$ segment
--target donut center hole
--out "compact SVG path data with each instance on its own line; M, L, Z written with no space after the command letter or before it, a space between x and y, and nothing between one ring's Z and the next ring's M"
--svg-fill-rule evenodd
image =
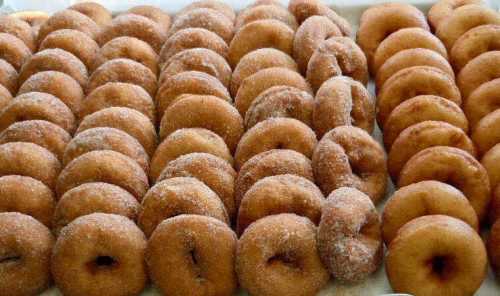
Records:
M199 265L200 261L196 252L195 249L193 249L189 251L188 256L190 259L193 269L195 276L200 279L202 278L202 274L201 269Z
M20 255L14 254L7 254L1 257L0 258L0 264L12 264L16 263L20 261L22 257Z
M88 263L88 266L92 273L96 273L100 270L109 269L116 267L118 265L118 261L114 258L110 256L102 255L101 256L97 256L94 260Z
M431 267L433 274L435 274L438 278L443 279L443 280L448 278L451 272L451 266L452 264L451 259L445 256L437 256L433 258L432 258L430 262Z
M291 268L297 268L299 267L299 263L295 256L293 254L289 253L279 253L274 256L268 259L268 264L272 265L277 264L281 264L287 266Z

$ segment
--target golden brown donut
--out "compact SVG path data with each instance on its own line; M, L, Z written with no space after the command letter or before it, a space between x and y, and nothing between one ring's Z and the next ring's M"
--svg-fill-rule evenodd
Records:
M49 228L52 226L52 218L54 210L56 204L54 195L51 189L38 180L29 177L17 175L9 175L0 177L0 212L17 212L31 216Z
M150 5L139 5L131 8L124 13L140 15L149 18L157 23L166 31L168 30L171 24L171 19L168 13L164 12L163 10L158 7Z
M498 247L500 243L499 234L499 228L500 222L497 220L493 225L491 228L490 234L487 243L488 256L489 256L490 263L493 269L497 275L498 277L498 272L500 265L500 261L499 256L500 258Z
M349 77L337 76L330 79L324 82L317 92L314 103L313 120L313 126L316 133L320 139L328 131L338 126L345 125L353 125L361 128L365 130L369 133L373 132L375 115L375 101L365 87L359 82L354 80Z
M487 172L481 164L471 155L463 150L453 147L438 146L425 149L413 156L406 164L401 171L398 183L399 188L405 186L425 180L434 180L443 182L452 185L463 192L476 212L480 221L484 219L487 213L487 209L490 199L490 186Z
M387 185L387 170L385 153L382 147L368 133L361 129L353 126L339 126L325 134L314 150L312 158L312 163L315 179L317 183L325 195L329 194L332 191L341 187L352 187L361 191L366 194L376 203L384 197Z
M98 37L100 30L99 26L90 18L83 14L75 10L67 9L55 13L40 26L37 37L38 44L40 44L45 38L48 35L52 32L62 29L71 29L80 31L86 34L91 38L95 40Z
M237 293L237 280L234 267L237 238L231 228L214 218L200 215L184 214L166 220L159 224L148 243L146 259L153 282L164 294L174 296L189 295L203 295L207 293L222 296L230 296ZM166 251L170 256L164 256ZM179 281L180 276L183 280Z
M11 64L18 72L22 65L28 60L31 55L31 51L25 44L22 40L13 35L6 33L0 33L0 58Z
M4 86L7 89L11 95L15 95L17 93L18 87L18 74L15 68L10 64L4 60L0 58L0 85Z
M500 51L488 51L471 60L459 73L457 77L457 84L461 91L465 102L471 93L481 85L487 82L500 77Z
M138 219L138 225L149 238L157 226L164 220L182 214L192 214L209 216L227 224L229 221L224 205L216 193L210 189L207 185L196 179L191 177L176 177L161 181L154 185L146 194L142 203L142 207Z
M122 36L113 39L104 44L96 55L93 67L95 69L110 60L120 58L125 58L133 60L142 64L151 70L156 75L158 75L158 56L152 47L147 43L134 37Z
M53 123L59 126L71 134L74 130L76 126L75 117L69 108L59 99L47 93L35 92L30 92L18 96L13 99L9 103L0 113L0 131L4 130L14 123L19 121L32 120L45 120Z
M103 6L98 3L94 2L81 2L83 3L78 3L71 5L68 9L77 11L85 15L94 21L97 25L102 26L106 25L110 23L112 19L112 14Z
M239 141L244 131L243 120L241 116L236 109L229 103L215 96L199 95L190 95L182 98L169 106L162 118L160 126L160 138L163 139L176 130L183 128L198 127L205 128L214 132L224 139L231 152L234 152Z
M85 130L96 127L109 127L116 128L125 132L137 139L151 158L156 148L158 139L154 125L145 115L133 109L122 107L111 107L96 112L87 116L81 121L76 133L77 134Z
M294 87L282 85L278 85L269 88L258 95L247 110L245 118L245 125L246 129L249 129L258 123L269 118L278 117L287 117L294 118L301 121L307 125L312 126L313 111L315 98L307 92Z
M186 6L176 14L180 16L193 10L200 8L206 8L215 10L227 17L230 21L234 23L236 15L232 7L228 4L222 1L214 0L202 0L198 1L195 1Z
M243 234L238 242L236 254L236 268L240 285L252 295L267 296L289 295L293 296L306 295L311 296L317 294L324 285L328 282L329 276L328 272L323 266L317 252L316 226L307 218L298 216L294 214L279 214L265 217L250 225Z
M403 102L418 95L435 95L440 96L453 102L460 106L462 101L459 90L453 79L449 77L446 73L434 67L424 66L413 66L399 71L387 80L379 92L377 99L377 105L378 109L377 120L382 127L393 109Z
M8 103L12 100L12 96L7 88L0 84L0 112L4 107L8 105ZM1 72L0 70L0 74L1 76Z
M251 22L264 19L274 19L282 22L289 26L292 30L297 31L298 25L294 15L284 8L279 6L270 4L271 5L260 5L248 8L242 11L237 17L235 23L235 31L239 30L243 26Z
M279 0L255 0L254 2L247 6L247 8L251 8L262 5L273 5L277 6L284 7Z
M142 64L130 59L122 58L118 58L106 62L97 68L92 74L89 79L87 90L88 93L92 92L96 88L109 82L119 82L135 84L141 87L148 92L151 97L155 96L157 88L157 83L155 74L148 68Z
M231 79L230 91L233 97L235 97L240 86L245 79L250 76L263 69L275 67L287 68L294 71L298 72L297 65L295 61L288 55L282 51L272 48L260 48L262 49L257 49L243 56L238 63L233 72Z
M445 183L430 180L432 181L424 181L408 185L397 190L388 200L384 207L382 218L382 232L384 240L387 245L396 237L399 229L404 225L410 221L421 216L432 215L447 215L462 220L471 226L474 230L478 231L478 219L476 213L463 193L454 187Z
M312 129L300 121L292 118L269 118L257 124L250 129L242 136L235 153L235 168L240 169L244 163L257 154L273 149L290 149L304 154L306 157L311 158L313 150L317 143L316 136Z
M440 0L435 3L430 9L428 13L428 20L432 28L436 30L441 22L445 19L451 16L454 10L462 6L470 4L483 4L483 0Z
M494 146L485 153L481 160L481 163L484 167L488 173L491 188L493 193L492 195L492 199L489 206L489 220L492 224L499 219L500 215L500 171L498 168L498 164L500 160L500 145L498 143Z
M436 146L446 146L459 148L469 153L473 156L476 156L476 148L471 140L463 130L448 123L440 121L423 121L410 126L403 130L394 141L389 152L387 164L389 172L393 180L397 180L402 169L409 159L414 155L426 148Z
M241 27L236 33L230 43L229 47L228 58L229 62L234 69L243 56L254 50L262 48L274 48L280 50L291 56L293 47L294 31L285 24L280 21L272 19L265 19L251 22ZM257 39L256 36L260 36Z
M0 32L10 34L22 40L25 44L31 51L31 52L35 52L37 47L36 40L35 42L35 37L29 24L18 18L13 16L7 15L0 15Z
M198 152L207 153L222 158L232 165L233 161L232 155L224 141L219 135L207 129L201 128L183 128L175 131L165 138L160 145L159 145L151 159L150 178L153 182L157 180L161 173L168 165L172 161L183 155Z
M36 144L50 151L62 162L64 151L67 145L71 140L71 135L67 133L64 129L53 123L43 120L27 120L13 123L0 134L0 142L1 144L13 142L28 142Z
M418 123L429 120L446 122L459 128L466 133L469 131L467 118L459 106L451 101L438 96L430 95L420 95L403 102L392 111L387 119L383 128L383 137L385 146L389 151L392 144L402 131L411 126Z
M499 128L500 124L500 110L497 109L482 118L475 127L471 135L471 137L475 144L478 150L478 154L481 156L498 143L500 142L500 132Z
M35 38L38 33L38 31L40 27L49 17L49 16L46 12L42 11L34 10L22 10L24 11L19 11L9 14L11 16L19 19L22 20L30 25L32 29L35 36Z
M470 95L464 103L463 108L466 115L468 119L472 130L473 130L480 120L491 112L495 111L500 103L498 96L500 89L500 79L497 78L492 80L485 82L475 89Z

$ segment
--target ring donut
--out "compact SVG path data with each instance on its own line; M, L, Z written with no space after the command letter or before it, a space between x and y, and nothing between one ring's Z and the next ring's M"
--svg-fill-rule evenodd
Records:
M500 143L500 130L498 129L500 125L500 110L497 110L487 115L480 120L473 131L471 137L475 144L478 150L478 154L482 155L498 143Z
M0 58L0 85L4 86L7 89L11 95L15 95L17 93L18 87L18 74L15 68L10 64L4 60Z
M499 99L497 95L500 90L500 79L498 78L482 84L472 92L465 102L463 107L469 121L472 131L477 126L478 122L487 115L496 110L500 103Z
M464 99L466 101L472 92L478 88L478 87L487 82L500 77L500 51L488 51L471 60L459 73L457 77L457 84L461 91Z
M31 55L31 51L22 40L13 35L6 33L0 33L0 57L10 64L18 71L20 70L22 65L28 60Z
M36 52L37 47L35 37L31 28L29 24L20 19L13 16L6 15L2 15L0 18L0 32L10 34L22 40L25 44L32 52Z
M83 14L78 11L70 9L67 9L57 12L52 15L41 25L37 37L39 45L51 32L63 29L71 29L80 31L84 33L94 40L98 37L100 30L99 26L90 18Z
M489 207L489 220L492 224L497 221L500 216L500 170L498 170L498 162L500 159L500 145L497 144L485 153L481 160L481 163L488 173L491 188L493 193L491 201Z
M103 6L98 3L94 2L81 2L83 3L78 3L71 5L68 9L77 11L85 15L94 21L98 26L102 26L106 25L110 23L112 19L112 14Z
M233 9L230 5L221 1L215 0L198 0L200 1L195 1L186 6L176 14L180 16L190 11L200 8L206 8L211 9L223 14L225 16L232 22L234 22L236 17L235 11Z
M13 99L12 96L7 88L0 84L0 110L1 110L6 106L7 106L9 102ZM1 71L0 74L1 76Z
M25 11L20 11L12 13L9 15L18 19L22 20L30 25L35 36L34 37L37 35L40 27L49 17L49 16L46 12L35 10L23 10Z
M453 66L458 72L471 60L485 52L500 49L500 42L498 41L500 37L500 25L483 25L471 29L464 34L456 41L451 50L450 55L451 62Z
M239 30L243 26L251 22L259 20L268 19L274 19L282 22L288 26L294 31L296 31L298 27L298 24L293 14L284 8L280 6L269 4L271 5L260 5L248 8L242 11L237 17L235 23L235 31Z
M157 23L166 31L168 30L171 24L171 18L169 14L168 14L158 7L150 5L139 5L131 8L124 13L127 14L131 14L140 15L149 18Z
M483 0L441 0L432 5L428 13L428 20L432 28L436 30L441 22L445 19L452 15L453 11L458 8L465 5L472 4L479 4L479 5L483 4Z
M491 228L490 234L487 242L487 246L489 258L490 263L492 267L497 275L500 267L500 263L498 245L500 243L499 234L499 228L500 223L497 221Z

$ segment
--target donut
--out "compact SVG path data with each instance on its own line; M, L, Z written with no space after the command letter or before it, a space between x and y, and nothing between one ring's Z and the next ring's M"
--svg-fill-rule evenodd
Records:
M147 176L137 162L131 158L121 153L110 150L102 150L100 151L90 151L72 160L61 172L57 180L56 191L59 198L67 191L84 183L103 182L113 184L121 187L133 195L139 202L149 188Z
M492 267L496 274L498 274L498 272L500 265L499 252L498 248L499 242L499 228L500 222L496 221L498 222L494 223L491 229L489 237L487 241L487 247L489 258L490 263Z
M196 71L206 73L216 78L227 88L231 80L231 75L232 73L231 68L224 58L212 50L203 48L194 48L190 49L186 49L170 57L168 61L164 63L158 84L163 85L165 80L166 80L170 77L182 72L191 71Z
M481 160L481 163L487 172L489 177L490 184L492 191L492 198L489 207L489 220L492 224L497 221L500 216L500 170L498 170L498 162L500 159L500 145L497 144L489 150L484 155Z
M55 48L51 49L47 49L40 51L33 55L31 57L22 67L19 73L18 82L20 86L30 77L35 74L44 71L56 71L64 73L70 76L79 83L82 88L85 88L88 80L88 72L86 66L75 56L71 53L59 48Z
M32 120L45 120L53 123L64 129L69 133L73 132L75 128L75 118L70 109L59 99L47 93L35 92L30 92L18 96L14 99L10 101L8 105L4 107L0 113L0 131L4 130L14 123L19 121Z
M232 165L233 161L231 153L224 141L219 135L207 129L201 128L183 128L175 131L165 138L160 145L159 145L151 159L150 176L151 180L153 181L157 180L161 173L168 165L172 161L183 155L198 152L207 153L222 158Z
M143 65L153 72L154 75L158 75L158 56L152 47L147 43L134 37L122 36L113 39L104 44L95 57L94 68L97 68L103 64L110 60L121 58L125 58L133 60Z
M245 118L245 125L246 129L249 129L258 123L269 118L280 117L287 117L294 118L301 121L308 126L312 126L312 122L314 102L314 97L307 92L294 87L282 85L278 85L269 88L258 95L247 110Z
M157 146L157 136L155 128L152 122L143 114L133 109L122 107L111 107L109 108L103 109L85 117L81 122L76 132L76 134L88 129L98 127L109 127L118 129L124 131L138 140L151 158Z
M445 183L430 180L432 181L424 181L408 185L397 190L388 200L384 207L382 218L382 232L384 240L387 245L396 237L399 229L404 225L412 220L421 216L432 215L447 215L462 220L471 226L474 230L478 231L478 219L476 213L463 193L454 187Z
M298 216L294 214L279 214L265 217L251 224L239 239L236 251L236 262L235 267L237 272L240 285L252 295L274 296L281 295L316 295L329 279L328 271L323 266L317 252L316 227L308 218Z
M18 18L18 19L22 20L30 25L32 29L34 35L36 36L40 27L49 17L49 16L46 12L42 11L34 10L23 10L25 11L20 11L9 14L12 17Z
M79 217L95 213L104 213L120 215L128 218L134 222L138 215L140 209L140 205L132 195L120 187L106 183L96 182L83 184L68 191L60 198L55 209L53 219L53 232L58 235L64 227Z
M284 7L281 3L280 1L276 0L255 0L254 2L247 6L247 8L251 8L262 5L273 5L277 6Z
M316 92L325 81L334 76L342 75L350 77L360 82L365 86L368 82L368 71L366 58L362 50L358 47L354 41L347 37L333 37L321 42L310 58L307 67L306 78Z
M361 129L353 126L340 126L333 129L323 136L314 150L312 158L312 165L316 182L322 190L325 195L329 195L332 191L341 187L351 187L355 188L369 196L375 204L384 197L387 185L387 170L385 153L382 147L368 133Z
M33 178L41 182L51 189L54 189L57 177L61 169L61 165L57 158L48 150L35 144L26 142L13 142L0 145L0 176L13 175L19 175Z
M81 114L81 118L98 111L110 107L125 107L137 110L148 117L152 122L156 122L155 113L155 105L152 98L145 89L137 85L131 83L115 82L108 82L95 88L85 99L82 107Z
M181 10L177 14L177 16L181 16L186 13L199 8L205 8L212 9L222 14L228 18L232 22L234 22L236 15L232 7L228 4L221 1L213 0L202 0L198 1L195 1L186 6Z
M244 163L257 154L273 149L290 149L301 153L310 158L317 143L316 136L312 129L300 121L292 118L270 118L257 124L250 129L242 136L235 153L235 167L240 168Z
M429 120L446 122L456 127L461 129L464 133L468 133L468 120L464 113L459 106L451 101L438 96L430 95L420 95L403 102L392 111L387 119L383 128L383 136L385 147L389 150L393 143L403 130L418 123Z
M480 120L473 131L471 137L478 150L478 154L482 155L498 143L500 142L500 133L498 127L500 124L500 110L497 110L487 115Z
M51 189L39 181L30 177L15 175L9 175L0 177L0 212L17 212L31 216L47 227L50 228L52 224L52 218L56 202Z
M7 15L0 15L0 32L10 34L22 40L25 44L31 51L31 52L35 52L37 48L35 38L33 34L32 30L29 24L20 19L13 16Z
M306 73L309 61L311 57L322 42L332 37L338 37L342 36L340 29L330 19L325 16L312 16L304 21L297 30L293 40L293 56L297 62L299 68L302 73Z
M480 5L472 4L468 4L455 9L449 17L444 19L436 30L436 36L441 40L448 50L451 50L455 42L466 32L475 27L488 24L500 24L500 18L497 12L489 8Z
M219 220L227 224L229 219L223 203L214 191L213 191L206 185L197 179L190 177L176 177L161 181L154 185L147 193L144 197L141 210L138 217L138 225L149 238L157 226L164 220L182 214L192 214L209 216Z
M274 48L280 50L289 55L292 54L294 35L294 30L282 22L274 19L264 19L251 22L241 27L236 33L231 41L229 46L228 59L232 67L236 67L243 56L254 50L262 48ZM255 36L259 36L259 38L255 38Z
M235 106L243 117L252 103L259 94L271 87L281 85L294 87L312 94L312 90L306 80L298 73L289 69L280 67L264 68L249 76L242 81L235 98Z
M209 291L215 295L226 296L235 295L237 288L237 279L234 267L237 238L233 231L225 224L212 217L184 214L166 220L159 224L148 242L146 254L146 260L153 283L166 295L187 295L196 291ZM163 256L167 251L170 256ZM180 276L183 280L179 281Z
M337 76L330 79L324 82L317 92L314 103L313 116L313 126L315 131L319 138L332 129L338 126L345 125L353 125L363 129L370 133L374 130L375 108L375 101L366 88L359 82L354 80L349 77Z
M162 171L157 181L159 182L165 179L177 177L192 177L198 179L204 183L217 194L223 203L230 219L236 216L237 211L234 200L234 184L236 177L236 173L229 162L222 158L208 153L201 152L195 152L180 156L174 160L169 162Z
M3 59L0 59L0 85L1 85L7 89L11 95L15 95L17 93L18 87L18 74L15 68Z
M46 290L51 285L51 275L50 271L51 253L54 243L54 239L48 228L30 216L19 213L11 212L0 213L0 250L2 255L0 263L1 267L0 276L2 280L0 284L0 293L3 295L38 295Z
M149 171L149 158L142 145L134 138L125 132L115 128L105 127L99 127L86 130L79 133L68 143L64 152L63 163L64 166L68 165L74 159L88 152L103 150L110 150L118 152L127 156L136 161L146 173Z
M382 41L393 33L401 29L406 28L417 27L429 31L429 26L424 14L414 6L404 3L385 3L372 6L363 12L360 19L360 23L356 38L357 43L365 53L371 73L375 75L373 61L375 52Z
M126 13L140 15L148 18L158 23L166 32L169 28L171 23L171 19L169 15L158 7L150 5L138 5L140 6L135 6L126 11Z
M282 22L288 26L293 30L296 31L298 27L298 25L294 15L284 8L280 6L269 4L271 5L260 5L245 9L237 17L235 23L235 31L239 30L243 26L254 21L266 19L274 19Z
M67 8L70 10L74 10L79 12L85 15L94 21L98 26L102 26L106 25L110 23L112 19L112 14L103 6L98 3L94 2L83 2L77 3Z
M76 80L70 76L62 72L56 71L42 71L32 75L19 87L18 95L19 95L31 92L41 92L50 94L60 99L72 112L77 117L81 117L81 111L85 96L82 88Z
M244 131L243 120L237 110L229 103L215 96L199 95L192 95L183 98L170 105L163 115L160 126L160 138L163 139L176 130L183 128L196 127L205 128L214 132L224 139L225 142L231 151L235 151L237 145Z
M132 221L125 217L113 214L95 213L77 218L61 231L53 250L52 255L51 269L55 283L62 293L69 295L79 294L90 295L98 295L104 291L113 291L112 293L118 295L139 295L147 283L147 273L144 259L147 243L143 233Z
M481 164L471 155L467 152L454 147L438 146L425 149L411 157L402 170L398 182L398 186L401 187L426 180L434 180L443 182L451 185L462 191L467 198L474 209L480 221L485 217L490 199L490 185L487 172Z
M240 169L234 186L235 194L235 202L238 208L246 192L258 181L266 177L278 175L291 174L302 177L310 181L314 181L313 172L310 160L302 154L293 150L285 149L273 149L258 154L249 159Z
M432 5L428 13L427 17L430 24L433 29L436 30L441 22L445 19L452 15L453 11L458 8L465 5L472 4L481 4L484 2L481 0L441 0Z
M402 50L394 54L385 61L378 69L375 79L376 89L381 89L387 80L400 70L415 66L428 66L437 68L444 72L453 80L455 80L455 74L447 59L435 51L430 49L422 48L411 48Z
M123 36L134 37L148 43L158 54L167 37L165 29L155 22L146 17L134 14L126 14L115 17L112 22L104 27L98 37L98 43L102 46L111 40Z
M487 82L500 77L500 72L497 66L500 65L500 51L489 51L480 55L473 59L461 70L457 76L457 84L462 93L464 100L467 100L470 94L480 86Z
M0 111L6 106L7 106L10 101L12 100L12 96L8 89L4 87L4 86L0 84ZM1 72L0 70L0 74L1 76Z
M67 133L64 129L53 123L43 120L27 120L25 121L15 122L5 129L0 135L0 144L15 142L27 142L36 144L50 151L57 157L59 161L62 161L64 151L67 145L71 140L71 135Z
M28 60L31 55L31 51L22 40L13 35L6 33L0 33L0 58L3 59L14 67L18 72L22 65Z
M380 126L384 125L387 118L394 109L398 105L407 100L419 95L435 95L440 96L453 102L460 106L462 102L460 92L453 79L444 72L435 67L423 66L415 66L403 69L397 72L386 81L380 90L377 97L377 108L378 106L377 120Z
M60 48L76 56L86 67L89 72L93 70L96 57L99 50L99 45L94 40L84 33L71 29L64 29L60 30L54 31L47 35L44 40L40 42L39 49L40 51L45 49L54 48Z
M476 149L474 144L465 132L461 129L448 123L440 121L422 121L404 129L394 141L389 152L387 164L389 173L394 180L397 180L399 174L404 166L411 157L426 148L436 146L444 146L455 147L463 150L476 157Z
M71 9L67 9L60 11L53 14L40 26L37 37L38 44L40 44L45 38L48 35L52 32L62 29L71 29L80 31L84 33L94 40L98 37L100 30L99 26L90 18L84 14L78 11Z
M314 224L318 225L321 217L321 211L324 200L324 196L314 183L300 176L288 174L280 175L266 177L256 182L245 194L241 201L238 213L237 228L237 232L241 235L247 227L254 222L267 216L283 213L293 213L310 219Z
M429 215L414 219L403 226L389 246L386 261L386 272L390 283L394 292L409 293L416 295L441 295L444 290L451 295L473 295L486 277L487 267L487 256L484 244L480 237L473 228L461 220L443 215Z

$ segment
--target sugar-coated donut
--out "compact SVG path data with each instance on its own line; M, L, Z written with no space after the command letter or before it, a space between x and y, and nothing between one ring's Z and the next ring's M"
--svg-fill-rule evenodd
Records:
M328 131L338 126L345 125L353 125L363 129L369 133L373 132L375 115L375 101L365 87L359 82L354 80L349 77L337 76L330 79L324 82L317 92L315 99L313 113L313 127L319 138L320 138Z
M19 11L9 14L11 16L19 19L22 20L30 25L35 36L37 35L40 27L49 17L49 16L46 12L42 11L34 10L22 10L24 11Z
M500 110L498 109L491 113L490 113L482 118L475 127L471 135L471 137L475 144L478 150L478 154L482 155L498 143L500 142L500 132L499 128L500 124Z
M170 15L158 7L150 5L139 5L131 8L124 13L140 15L149 18L157 23L166 31L168 30L171 24L171 20Z
M495 51L488 51L474 58L461 70L457 76L457 84L461 91L464 99L466 101L472 92L478 88L478 87L487 82L500 77L500 50Z
M2 110L6 105L7 107L8 103L12 100L12 96L9 90L2 85L0 84L0 110ZM0 70L0 74L1 76L1 72Z
M323 286L328 282L329 276L328 272L323 266L317 252L316 227L308 218L298 216L294 214L279 214L265 217L251 224L243 234L238 242L236 254L236 268L240 285L252 295L273 296L283 295L298 296L315 296Z
M227 161L231 164L233 163L232 155L224 141L219 135L207 129L201 128L183 128L175 131L165 138L160 145L159 145L151 159L150 177L152 181L156 181L162 172L168 165L172 161L183 155L198 152L211 154L221 158Z
M229 219L223 203L215 192L202 182L192 177L176 177L163 180L154 185L147 193L144 197L138 219L138 224L148 238L150 237L154 230L163 220L182 214L192 214L208 216L215 218L227 224L229 223Z
M186 6L176 14L180 16L190 11L200 8L206 8L215 10L227 17L233 23L236 17L235 12L232 7L228 4L222 1L214 0L198 0L200 1L195 1Z
M120 215L100 213L95 213L77 218L62 230L53 249L51 268L55 283L64 295L84 295L95 296L99 295L104 291L111 295L139 295L145 287L147 280L146 264L144 258L147 242L145 237L141 230L129 219Z
M239 30L241 27L251 22L264 19L274 19L282 22L289 26L292 30L296 31L298 25L296 20L293 14L283 7L275 5L270 4L268 5L260 5L248 8L242 11L237 17L235 23L235 31Z
M35 52L37 47L36 44L35 37L29 24L20 19L13 16L7 15L2 15L0 18L0 32L10 34L22 40L25 44L31 51L31 52Z
M0 262L1 269L0 274L2 280L0 283L0 294L5 295L22 295L33 296L38 295L43 292L50 286L51 282L50 264L51 260L51 252L55 241L49 229L39 222L30 216L19 213L11 212L0 213L0 252L2 255Z
M153 282L162 292L168 295L178 296L190 294L195 295L204 295L208 293L221 296L230 296L235 294L237 289L237 279L234 267L237 238L233 231L225 224L214 218L198 215L183 214L166 220L159 224L148 242L146 259ZM166 251L170 256L164 256ZM183 280L179 281L180 276Z
M57 181L56 191L59 198L67 191L84 183L99 182L103 182L113 184L121 187L134 195L139 202L149 188L147 176L144 171L135 160L121 153L110 150L102 150L100 151L92 151L84 154L76 158L67 165L61 172Z
M110 127L122 130L137 139L151 158L156 148L158 140L155 128L152 122L143 114L133 109L122 107L111 107L96 112L87 116L81 121L76 133L77 134L85 130L96 127Z
M483 4L483 0L441 0L432 5L428 13L428 20L432 28L436 30L441 22L452 14L454 10L462 6L470 4Z
M242 136L235 153L235 168L240 169L244 163L257 154L273 149L290 149L301 153L310 158L317 143L316 136L312 129L297 119L289 118L269 118L257 124L250 129Z
M45 185L40 181L29 177L17 175L9 175L0 177L0 212L17 212L31 216L49 228L52 226L52 218L54 210L56 204L53 192Z
M500 243L500 220L498 220L492 225L491 230L487 243L487 247L490 264L497 275L500 267L500 258L499 249L498 247Z
M0 33L0 58L11 64L18 72L22 65L28 60L31 55L31 51L22 40L11 34L5 33Z
M498 41L500 37L500 25L490 24L492 25L484 25L473 28L469 30L458 39L456 41L451 50L450 55L451 63L458 72L472 59L487 51L498 50L500 49L500 42Z
M18 74L15 68L10 64L4 60L0 58L0 85L4 86L7 89L11 95L15 95L17 93L18 87Z
M488 214L490 223L493 223L500 218L500 171L498 168L498 164L500 160L500 145L497 144L489 150L484 155L481 160L481 163L486 170L488 174L492 191L492 198L489 207L489 212Z
M98 3L94 2L83 2L81 3L77 3L72 5L68 7L68 9L77 11L85 15L94 21L97 25L102 26L106 25L111 22L112 18L112 14L105 7Z
M454 187L445 183L430 180L432 181L424 181L408 185L397 190L388 200L384 208L382 219L382 232L384 240L387 245L396 237L399 229L404 225L410 221L421 216L432 215L447 215L462 220L471 226L474 230L478 231L478 219L476 213L463 193Z
M98 37L100 29L98 25L90 18L84 14L83 14L78 11L70 9L66 9L55 13L48 18L40 27L37 37L38 43L41 43L45 38L48 35L52 32L62 29L71 29L80 31L86 34L91 38L95 40Z
M394 292L409 293L418 296L422 295L429 296L443 295L443 291L449 295L473 295L486 277L487 269L487 255L483 241L476 231L463 221L455 218L443 215L430 215L417 218L404 225L399 231L396 237L389 246L385 265L388 278Z
M500 79L497 78L483 83L472 92L465 102L463 106L464 111L469 121L472 131L477 125L479 121L484 117L497 109L498 104L500 104L499 99L497 95L500 90Z
M402 170L399 177L398 186L401 187L426 180L434 180L443 182L451 185L463 192L476 212L480 221L486 216L488 206L490 199L490 185L487 172L481 164L469 153L454 147L437 146L425 149L413 156L406 164Z
M108 183L96 182L83 184L68 191L60 198L55 209L53 219L53 231L57 236L65 226L79 217L95 213L103 213L114 214L124 216L135 222L140 209L140 205L133 195L120 187Z

